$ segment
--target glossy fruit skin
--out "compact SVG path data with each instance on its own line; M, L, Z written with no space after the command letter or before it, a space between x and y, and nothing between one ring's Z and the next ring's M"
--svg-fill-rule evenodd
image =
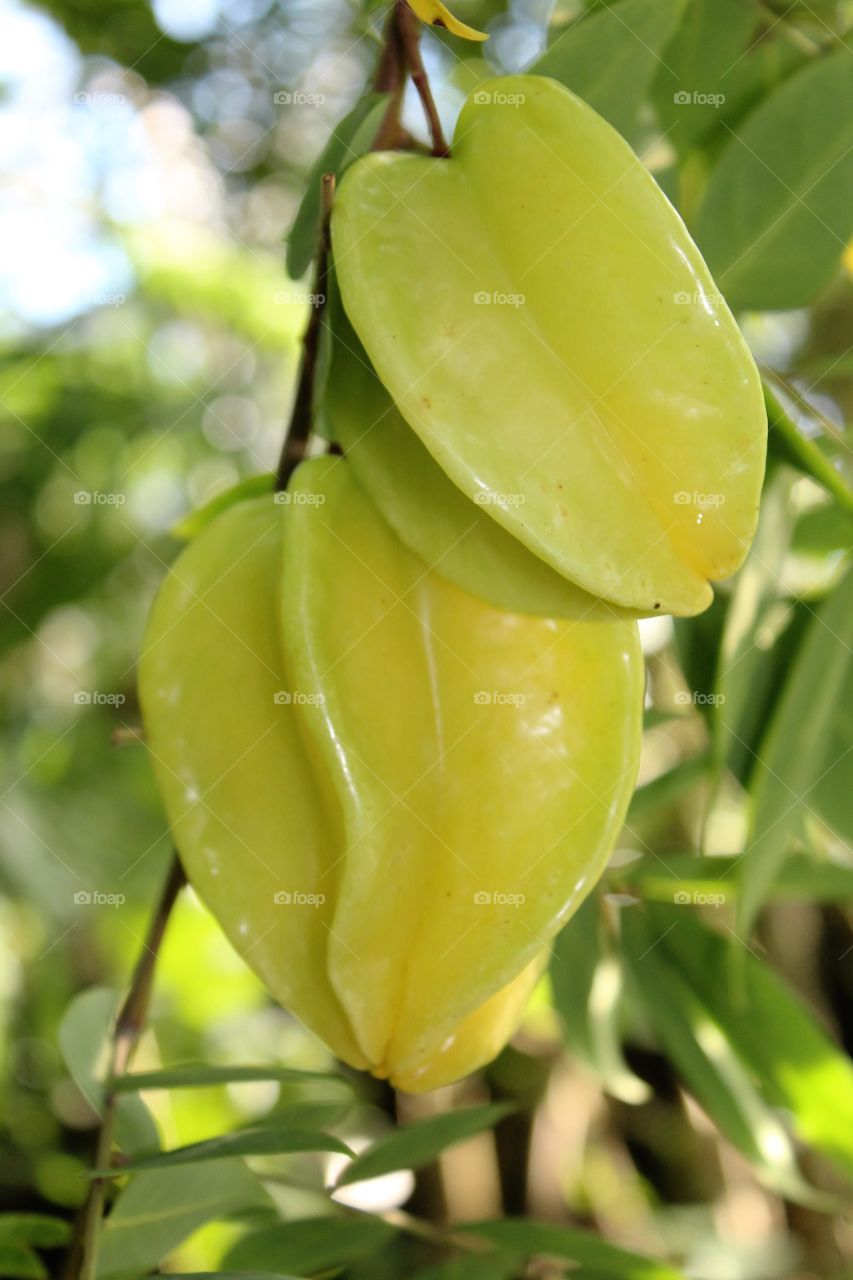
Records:
M613 615L613 607L560 575L484 511L484 504L473 503L447 476L403 418L381 382L343 310L334 286L327 309L330 344L323 413L327 433L342 449L361 486L398 537L432 569L470 593L509 611L558 618L605 618Z
M765 458L766 418L758 372L735 323L677 213L618 132L566 89L544 77L518 76L485 82L470 96L459 118L450 158L374 152L349 168L336 198L331 224L335 267L348 316L402 414L455 484L469 496L498 495L487 513L555 569L590 592L637 611L695 614L709 605L712 582L729 576L742 562L754 532Z
M285 505L263 497L234 506L201 531L168 575L152 612L138 676L147 737L177 847L194 886L271 992L346 1061L418 1091L458 1078L493 1057L511 1032L547 956L547 942L595 884L618 833L636 776L642 708L642 666L635 624L624 619L564 622L507 613L476 599L426 568L385 526L341 459L317 459L298 468ZM477 699L481 690L513 697L515 702Z

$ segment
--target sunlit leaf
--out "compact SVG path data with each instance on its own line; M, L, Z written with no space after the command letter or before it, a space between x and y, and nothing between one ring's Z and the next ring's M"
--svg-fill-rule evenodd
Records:
M201 1225L254 1206L268 1206L272 1203L258 1181L239 1159L140 1174L123 1190L108 1217L102 1234L98 1266L98 1276L144 1274L157 1267L166 1256Z
M792 1140L727 1038L726 1029L674 963L664 943L670 931L691 928L691 923L629 909L624 916L623 929L626 959L645 1012L660 1041L692 1091L722 1133L749 1158L757 1174L773 1189L798 1201L813 1203L817 1195L803 1180L797 1168Z
M273 1081L284 1083L333 1084L351 1093L354 1085L342 1076L332 1072L319 1072L279 1066L273 1064L252 1066L228 1065L211 1065L188 1063L155 1071L133 1072L115 1079L112 1084L114 1090L120 1092L182 1088L197 1088L218 1086L234 1083Z
M550 972L555 1007L561 1016L568 1048L599 1076L607 1092L627 1102L636 1103L648 1097L648 1087L626 1066L621 1049L619 1019L623 984L620 961L604 929L601 899L593 893L572 917L571 926L559 933L554 943Z
M815 802L815 790L828 774L838 770L840 779L850 774L843 762L849 758L850 742L834 730L838 716L850 716L843 697L845 687L849 688L853 642L853 574L851 570L815 613L790 673L783 696L770 727L760 746L753 782L754 813L738 911L739 931L744 936L751 926L788 852L792 835L800 829L803 816Z
M82 1094L97 1112L101 1109L103 1098L103 1078L107 1065L108 1040L121 997L112 989L96 987L83 992L68 1005L58 1028L58 1042L69 1071ZM123 1151L156 1150L160 1146L159 1132L148 1110L139 1098L122 1098L117 1105L115 1131L117 1144Z

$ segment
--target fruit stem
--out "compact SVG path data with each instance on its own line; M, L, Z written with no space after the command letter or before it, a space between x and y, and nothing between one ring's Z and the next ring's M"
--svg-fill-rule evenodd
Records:
M295 469L304 458L314 419L314 399L315 379L322 327L322 318L328 291L328 263L330 244L330 218L335 186L335 175L328 173L323 175L321 182L321 204L322 212L315 263L314 288L311 314L302 340L302 350L296 395L277 470L276 491L284 491Z
M119 1011L112 1034L99 1133L94 1158L94 1168L107 1168L111 1159L117 1097L113 1081L125 1073L144 1029L149 1007L157 958L171 913L179 893L187 880L178 857L175 853L132 976L127 995ZM66 1274L84 1280L95 1280L106 1189L106 1179L93 1179L79 1218L69 1251Z
M421 55L419 36L419 24L417 18L405 0L396 0L395 8L396 20L408 70L420 98L427 120L432 141L432 153L438 157L447 157L450 153L443 132L438 112Z
M400 122L406 79L410 76L422 103L431 138L433 156L446 157L450 154L420 51L418 19L405 0L395 0L386 25L384 45L374 81L374 91L392 94L389 103L371 150L392 150L400 148L407 137Z

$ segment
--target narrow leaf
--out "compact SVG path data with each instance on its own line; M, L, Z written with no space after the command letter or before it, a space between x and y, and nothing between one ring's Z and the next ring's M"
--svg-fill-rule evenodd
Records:
M317 1072L273 1065L244 1066L192 1064L188 1063L155 1071L129 1073L112 1081L115 1092L127 1092L183 1088L198 1088L220 1086L232 1083L275 1081L285 1083L334 1084L351 1093L354 1087L344 1077L332 1072Z
M305 191L288 238L286 263L288 275L294 280L301 280L311 264L317 248L321 214L321 182L324 174L331 173L339 179L350 163L369 148L372 136L377 131L386 98L380 94L368 94L337 124L309 174Z
M338 1187L378 1176L401 1168L418 1169L432 1162L444 1149L492 1127L514 1109L505 1103L466 1108L431 1117L395 1131L352 1161L338 1181Z
M732 988L732 979L726 980L728 941L690 919L668 933L665 942L673 966L682 973L723 1028L729 1042L750 1069L771 1105L789 1113L796 1136L828 1155L849 1178L853 1179L853 1066L843 1052L831 1041L810 1012L762 961L747 951L744 969L744 996Z
M609 5L581 18L556 36L549 48L530 70L530 74L549 76L558 80L591 105L622 133L630 137L641 103L646 96L652 79L663 63L661 53L672 35L684 9L684 0L624 0L617 5Z
M853 490L815 441L800 430L786 405L783 392L764 379L763 384L770 432L769 447L778 455L822 485L848 513L853 513ZM797 409L808 408L799 402ZM841 449L845 445L840 441Z
M113 1178L144 1171L170 1168L237 1157L280 1155L301 1152L334 1152L351 1155L349 1148L341 1141L331 1135L315 1131L302 1131L282 1126L268 1126L261 1128L239 1131L150 1156L132 1158L116 1167L93 1170L88 1177Z
M48 1280L48 1271L38 1256L25 1246L20 1244L6 1243L0 1243L0 1276L16 1278L20 1280Z
M555 1006L562 1019L566 1041L570 1051L598 1075L608 1093L629 1103L636 1103L648 1097L648 1086L630 1071L622 1056L619 1017L621 1008L622 978L621 965L603 928L601 899L595 893L575 912L570 927L561 931L554 942L550 973Z
M760 750L753 783L754 817L739 906L739 934L746 936L788 853L792 833L799 828L803 814L814 805L813 791L826 775L838 769L849 775L843 760L849 760L850 744L833 731L837 716L844 713L843 692L850 678L853 649L853 569L821 605L799 650L780 703Z
M491 1242L503 1252L511 1251L522 1257L543 1255L565 1259L592 1269L602 1278L623 1277L627 1280L683 1280L681 1273L664 1262L625 1250L604 1241L591 1234L565 1227L512 1218L500 1221L466 1224L460 1229Z
M99 1112L103 1102L102 1076L106 1067L109 1037L121 997L118 992L107 988L95 987L81 993L68 1006L58 1028L59 1047L73 1079L91 1107ZM153 1150L159 1148L159 1134L154 1121L141 1099L133 1097L119 1100L116 1110L116 1142L123 1151Z
M693 924L668 914L632 909L623 914L625 953L645 1014L688 1086L723 1134L749 1159L760 1179L779 1193L810 1204L817 1194L803 1181L796 1166L793 1145L780 1120L773 1113L727 1038L726 1030L672 960L665 943L671 932L691 928Z
M70 1227L66 1220L36 1213L7 1213L0 1216L0 1244L14 1244L33 1245L45 1248L62 1246L66 1244L70 1237Z
M853 57L844 47L814 61L780 85L747 119L728 144L710 178L696 214L694 233L716 280L733 309L788 309L807 305L832 278L853 228L853 204L848 196L853 182Z
M377 1217L340 1217L324 1216L278 1224L249 1234L232 1246L223 1261L224 1265L242 1274L272 1266L300 1273L310 1274L350 1264L386 1245L394 1236L395 1230Z
M185 1239L200 1226L252 1207L271 1205L271 1201L257 1179L239 1159L183 1168L167 1169L141 1174L121 1191L104 1227L99 1254L98 1276L145 1274L155 1268Z

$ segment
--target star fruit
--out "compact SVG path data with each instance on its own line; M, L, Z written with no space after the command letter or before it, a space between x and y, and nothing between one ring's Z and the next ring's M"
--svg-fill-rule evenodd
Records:
M759 375L738 328L679 216L626 142L604 119L558 83L531 75L485 81L469 97L459 117L450 158L377 151L354 162L343 179L331 214L334 262L345 309L374 366L407 422L450 478L469 498L489 498L486 513L556 571L589 592L632 610L692 615L709 606L712 583L731 575L743 561L755 529L765 456L766 420Z
M239 951L272 993L347 1062L416 1092L459 1078L495 1056L511 1033L548 955L548 944L599 878L622 823L637 771L644 680L636 623L616 613L565 620L505 611L457 587L402 544L360 488L346 459L323 458L300 465L282 502L269 495L235 504L204 527L177 560L155 600L140 661L139 684L147 739L173 834L189 879Z

